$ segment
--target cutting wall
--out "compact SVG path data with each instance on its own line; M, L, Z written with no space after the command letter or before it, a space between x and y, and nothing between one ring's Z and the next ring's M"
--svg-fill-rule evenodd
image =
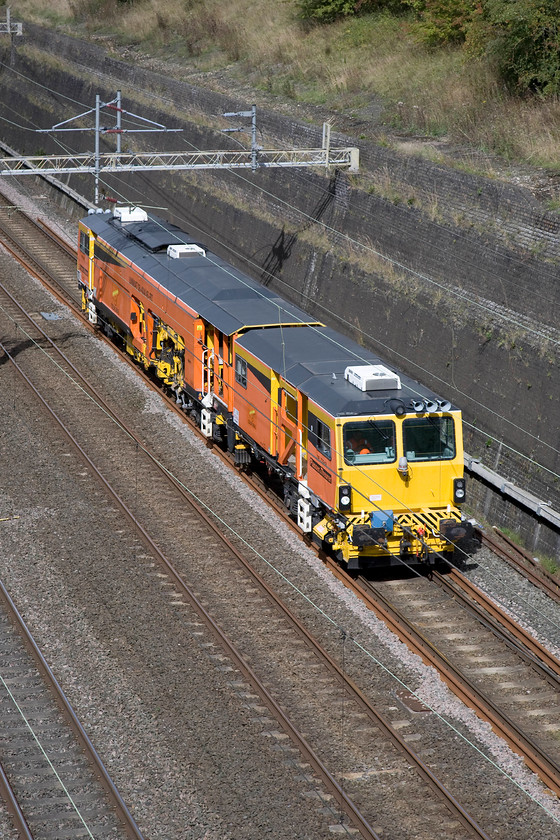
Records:
M560 426L560 378L558 346L558 309L559 219L522 186L472 175L375 144L333 135L332 145L360 145L361 174L271 169L253 172L140 173L102 181L103 192L151 207L200 237L201 242L334 327L347 334L464 409L466 449L496 471L560 509L558 430ZM20 126L48 127L95 106L95 95L110 101L121 88L124 108L170 127L183 127L182 134L124 135L123 147L173 150L222 148L235 141L220 133L216 115L251 105L117 61L98 48L28 25L25 37L12 53L6 47L0 72L0 109L3 140L26 155L60 152L59 139L74 149L93 150L93 134L40 135ZM552 555L559 549L555 533L539 527L475 482L470 482L477 513L524 531L528 544ZM258 108L259 140L267 148L320 146L322 128ZM93 179L72 177L71 186L92 200ZM113 141L102 145L102 151L116 148Z

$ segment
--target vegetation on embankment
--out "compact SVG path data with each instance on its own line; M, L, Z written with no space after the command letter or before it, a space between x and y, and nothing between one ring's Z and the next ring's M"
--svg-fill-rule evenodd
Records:
M164 60L184 69L186 74L206 74L205 83L212 84L212 74L227 73L230 78L293 103L321 104L333 112L352 114L363 124L370 120L380 138L395 131L449 140L514 161L555 169L560 168L560 97L556 94L544 96L542 91L523 95L506 85L491 54L474 54L456 40L435 49L421 34L415 3L392 2L391 7L313 24L301 17L302 0L181 0L61 0L56 5L48 0L19 0L11 15L60 28L79 37L106 39L106 45L122 51L124 47Z

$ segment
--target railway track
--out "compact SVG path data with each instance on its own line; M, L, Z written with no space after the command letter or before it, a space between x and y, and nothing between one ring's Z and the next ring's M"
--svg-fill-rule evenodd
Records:
M51 403L57 393L64 395L61 404L50 411L96 477L138 531L147 547L156 556L178 593L196 610L238 668L323 781L326 789L365 837L378 838L366 815L366 803L379 800L377 775L362 778L356 792L359 808L347 792L352 786L339 783L327 768L337 764L339 716L337 712L329 719L325 709L338 709L350 700L355 707L345 712L361 724L349 729L360 733L352 742L346 733L345 750L352 753L352 765L368 768L374 742L378 759L404 778L410 791L417 789L418 802L427 796L426 783L449 810L451 815L437 814L437 826L448 825L449 836L457 837L457 822L477 837L487 837L466 811L377 710L322 647L281 602L229 540L225 539L207 514L193 502L192 496L162 465L90 385L35 322L29 320L24 334L38 343L50 357L56 355L56 383L49 362L39 377ZM301 695L289 704L285 686L299 672L298 679L305 683L317 659L322 673L314 675L323 683L320 696L309 686L302 721ZM199 554L195 589L205 591L202 597L185 581L184 574L194 575L193 563L186 569L182 560L182 532L187 522L191 539L197 546L212 546ZM411 807L405 819L411 824L418 821L413 835L420 837L426 829L426 815ZM3 288L3 311L11 310L16 320L17 301ZM141 485L152 489L147 505L131 489ZM275 623L274 638L262 643L262 625ZM71 404L61 374L64 369L75 390ZM202 604L211 599L214 613L220 612L218 623ZM413 765L422 780L412 779L409 765ZM77 428L81 440L88 439L87 452L77 440ZM290 712L285 712L274 696L280 697ZM219 580L212 580L216 565L220 570ZM70 414L73 418L74 430L68 429ZM395 746L404 759L395 759ZM301 730L312 731L311 737L302 735ZM261 638L257 646L246 641ZM46 408L48 400L38 394ZM285 670L287 652L290 669ZM305 649L298 647L304 639Z
M4 586L0 584L0 790L19 836L31 840L66 837L70 840L86 837L133 838L141 840L142 836L97 753Z
M560 757L558 711L560 700L560 661L535 640L486 596L455 570L450 577L435 573L435 580L440 588L439 597L431 580L417 576L407 580L375 582L362 577L357 582L369 603L410 647L436 668L453 691L511 745L557 796L560 792Z
M14 207L8 199L0 193L0 235L3 247L31 274L46 285L55 296L78 312L78 300L76 277L76 253L61 236L54 231L46 222L40 220L36 221L20 210Z
M555 603L560 603L560 580L550 574L541 566L535 560L526 550L517 545L508 537L498 529L494 529L493 533L479 531L478 535L482 544L487 546L502 560L550 597Z
M163 489L160 484L160 479L156 481L146 473L143 472L144 468L139 466L138 459L138 451L143 448L141 442L134 438L135 437L128 432L126 444L120 443L119 446L122 450L120 457L134 465L134 477L130 474L122 476L119 484L118 475L115 480L115 484L116 492L119 497L121 492L118 487L128 486L129 490L131 486L149 486L154 489L153 495L167 500L167 507L174 507L175 502L171 502L170 489ZM159 534L163 531L173 533L173 519L176 519L176 510L174 510L171 520L163 513L154 514L154 510L146 512L144 520L144 514L138 517L136 509L140 506L137 494L132 498L125 502L126 494L122 492L123 508L127 508L129 512L133 507L135 511L135 518L152 524L145 529L144 541L148 543L151 551L155 551L155 544L152 539L148 535L148 530L152 529ZM237 604L249 605L249 609L245 609L249 617L254 612L260 615L261 617L257 619L255 625L250 625L247 617L244 618L241 627L241 636L245 638L250 637L258 637L259 633L259 626L262 619L262 613L258 613L258 611L253 609L252 602L254 595L253 589L255 582L253 578L249 583L243 583L244 590L240 595ZM220 563L220 570L224 561L221 555L217 561L215 555L209 553L206 563L201 563L199 567L196 588L203 590L204 582L212 579L212 574L216 567L216 563ZM367 712L373 733L370 737L376 742L376 749L378 742L378 731L379 727L383 728L382 721L376 717L375 712ZM284 642L282 642L279 650L273 653L269 650L265 650L264 655L264 660L281 661L285 652ZM367 748L361 759L358 746L351 748L354 750L353 761L355 765L360 766L367 767L368 757L368 753ZM304 730L312 729L317 714L324 702L324 697L323 702L319 704L319 709L316 710L313 706L309 706L309 718L304 721ZM336 692L340 692L340 687L334 687L324 691L329 697L329 705L338 706L347 701L336 698ZM229 583L236 575L226 575L223 579L229 582L224 584L224 589L221 600L225 603L229 601L231 596ZM456 834L457 828L450 822L445 829L441 821L441 814L436 819L439 823L439 828L440 832L438 836L445 836L441 831L449 830L451 832L450 836L461 836ZM414 822L414 817L412 814L404 819L409 821L408 830L418 832L413 836L424 836L419 831L418 826L412 830ZM177 563L178 573L178 578L175 578L169 566L168 572L173 577L174 585L179 588L181 579L180 563ZM269 674L268 679L272 680L275 687L281 685L282 679L280 674ZM339 785L340 790L338 792L334 788L332 793L341 805L344 800L342 786ZM214 599L216 595L216 587L213 587L213 591L209 592L207 591L202 595L202 599ZM119 428L113 422L112 431L104 435L99 435L105 440L110 439L115 428ZM111 447L105 447L107 451L103 454L110 460L114 453ZM393 743L398 742L394 738L395 732L391 733L391 727L385 727L385 732L393 739ZM301 666L302 670L309 670L309 661L304 657ZM257 658L257 654L252 651L249 655L249 661L252 665ZM330 729L334 731L338 724L331 722L331 724L323 725L325 729ZM461 819L466 831L469 819L465 813ZM352 694L353 689L346 686L342 689L345 697L349 690ZM361 790L359 794L364 795L363 777L360 781ZM196 544L206 544L201 542L202 538L197 536L194 540ZM414 811L415 803L413 795L411 798L412 811ZM355 714L357 714L357 722L363 713L363 709ZM180 489L180 485L175 485L173 492L175 493ZM231 621L232 618L238 620L239 616L232 615L227 620ZM234 613L239 611L239 605L232 608ZM189 529L192 525L192 521L188 517ZM282 630L280 635L281 639L286 631ZM54 387L49 390L56 392L58 388ZM191 566L188 573L192 575L193 570ZM344 788L352 787L351 782L350 785L346 784ZM173 538L170 538L170 545L174 542ZM369 793L365 798L369 798L373 795ZM187 596L187 590L184 590L185 599ZM221 582L219 579L217 582L219 588ZM194 591L190 590L190 595L194 595ZM336 680L340 683L340 674ZM426 827L422 826L422 831L426 831ZM371 745L372 741L370 739L370 753L371 755ZM376 836L374 828L372 836ZM107 407L104 411L109 414ZM478 836L485 836L483 832ZM107 472L112 472L108 467ZM424 774L426 779L429 774ZM472 830L472 820L471 827L467 830ZM98 402L98 396L94 400ZM169 481L169 475L165 480ZM363 775L367 775L365 769ZM44 342L45 338L39 340ZM325 751L328 753L328 746ZM274 625L276 620L272 620ZM390 772L395 772L393 768ZM315 657L317 653L312 654ZM457 819L457 813L454 818ZM166 553L162 556L166 557ZM447 807L451 807L450 803ZM239 664L235 667L240 667Z
M14 207L7 198L0 193L0 229L3 245L26 269L47 286L52 294L79 316L87 326L87 321L83 318L76 280L76 267L77 251L43 219L36 220ZM555 601L560 603L560 582L537 564L531 555L498 530L493 535L478 528L476 534L480 542L490 548L494 553ZM269 503L274 504L273 497L258 479L249 482ZM276 510L286 521L290 521L281 505L275 504ZM174 404L174 400L167 398L168 405L182 415ZM128 356L115 348L122 358L129 362ZM150 377L144 376L144 381L153 387Z

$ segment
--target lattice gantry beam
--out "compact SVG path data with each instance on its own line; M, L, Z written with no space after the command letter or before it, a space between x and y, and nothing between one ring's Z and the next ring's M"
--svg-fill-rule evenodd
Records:
M119 153L64 155L13 157L0 159L0 176L16 174L96 174L148 170L185 170L254 168L254 155L250 150L153 153ZM359 152L358 148L332 149L323 148L304 150L259 150L257 158L257 168L286 167L334 166L347 167L350 172L357 172L359 167Z

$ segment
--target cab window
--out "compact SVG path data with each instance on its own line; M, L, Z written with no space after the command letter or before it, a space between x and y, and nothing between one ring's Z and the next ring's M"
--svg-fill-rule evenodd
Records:
M454 458L456 451L455 445L454 422L452 416L438 417L427 416L407 419L403 421L403 450L408 461L446 460Z
M344 445L344 459L346 464L367 465L371 464L390 463L396 460L395 425L391 419L380 419L346 423L344 427L343 441Z

